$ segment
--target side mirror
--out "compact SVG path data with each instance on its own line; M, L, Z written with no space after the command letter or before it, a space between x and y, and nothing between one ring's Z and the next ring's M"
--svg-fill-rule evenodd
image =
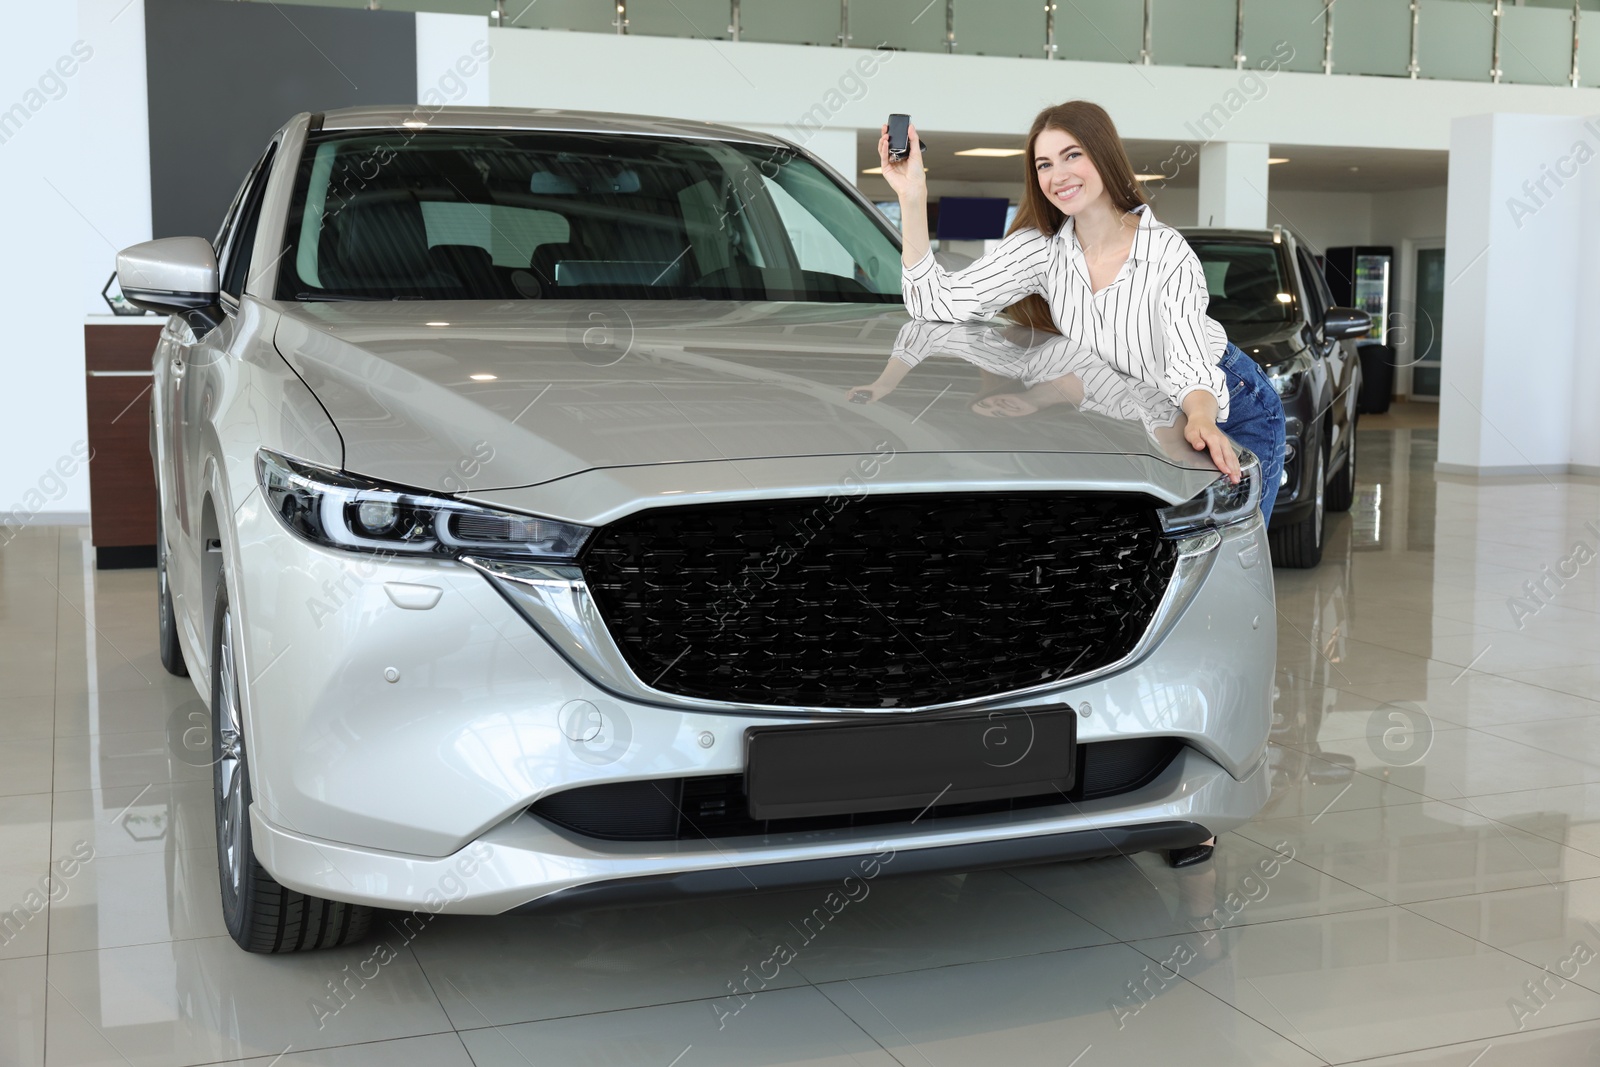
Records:
M1323 331L1325 339L1332 340L1359 337L1368 333L1372 326L1371 316L1367 312L1354 308L1334 306L1328 309L1323 321Z
M198 335L208 331L220 322L218 268L210 242L198 237L175 237L146 242L129 247L118 253L116 262L118 283L125 299L135 306L161 314L180 314Z

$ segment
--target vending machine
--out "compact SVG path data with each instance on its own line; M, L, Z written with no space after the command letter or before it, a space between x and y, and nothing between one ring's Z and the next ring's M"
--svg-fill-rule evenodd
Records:
M1362 370L1362 385L1358 400L1358 411L1362 413L1380 413L1387 410L1393 390L1395 367L1394 349L1389 344L1390 313L1392 308L1393 248L1384 246L1347 246L1326 249L1323 270L1334 304L1366 310L1372 319L1372 332L1357 342Z
M1346 246L1326 249L1324 260L1324 273L1335 304L1367 311L1372 318L1373 328L1367 339L1379 344L1386 344L1389 315L1392 307L1391 293L1394 254L1392 246Z

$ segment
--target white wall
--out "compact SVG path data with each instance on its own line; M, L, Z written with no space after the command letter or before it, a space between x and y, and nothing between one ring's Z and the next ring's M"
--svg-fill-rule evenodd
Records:
M86 430L82 327L86 299L83 248L103 241L76 202L84 199L79 117L87 94L83 75L93 72L98 45L104 47L104 27L90 23L80 28L75 6L68 4L27 4L8 8L0 48L0 111L9 112L0 151L0 203L5 204L0 285L15 311L4 347L0 345L0 379L6 383L6 416L0 423L0 513L0 522L49 520L66 513L80 520L88 507L88 480L81 464L55 465L85 446Z
M1585 145L1589 161L1600 155L1600 118L1587 127L1577 118L1498 114L1465 118L1455 121L1447 214L1446 276L1439 456L1440 469L1477 473L1565 472L1592 455L1594 392L1576 393L1579 381L1594 382L1593 368L1581 366L1580 347L1592 359L1593 341L1580 336L1580 323L1592 324L1594 291L1580 288L1594 281L1600 244L1584 240L1600 203L1592 162L1573 165L1575 145ZM1560 185L1548 184L1541 194L1528 190L1552 169L1572 169Z
M428 101L430 92L454 106L485 106L491 104L490 81L485 65L492 61L492 49L487 42L488 18L481 16L419 12L415 16L417 83L417 102Z
M1371 237L1374 194L1293 190L1269 191L1268 225L1282 225L1294 231L1307 243L1314 254L1321 254L1325 248L1368 243Z

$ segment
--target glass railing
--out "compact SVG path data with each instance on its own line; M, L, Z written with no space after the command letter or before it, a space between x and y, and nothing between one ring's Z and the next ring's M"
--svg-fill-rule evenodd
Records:
M487 14L492 24L515 28L867 48L883 45L909 51L1226 68L1276 63L1277 68L1305 72L1551 85L1600 87L1600 0L1236 0L532 0L379 0L383 9ZM372 7L370 0L279 0L350 8Z

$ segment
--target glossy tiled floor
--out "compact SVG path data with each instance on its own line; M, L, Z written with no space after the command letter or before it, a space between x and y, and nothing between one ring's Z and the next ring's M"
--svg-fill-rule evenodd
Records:
M1489 485L1434 480L1434 431L1363 430L1363 477L1356 510L1331 522L1328 558L1315 572L1278 572L1280 671L1271 804L1202 868L1172 873L1153 856L879 883L842 913L753 999L728 996L818 902L812 893L535 918L441 920L363 984L347 979L373 946L295 957L247 956L224 936L217 900L203 708L188 683L167 678L156 663L152 573L92 571L83 530L33 529L0 550L0 904L8 910L0 946L0 1064L442 1065L1011 1065L1276 1064L1555 1065L1600 1063L1600 559L1573 562L1575 543L1600 548L1600 486L1574 482ZM1217 934L1195 932L1205 915L1222 916Z

